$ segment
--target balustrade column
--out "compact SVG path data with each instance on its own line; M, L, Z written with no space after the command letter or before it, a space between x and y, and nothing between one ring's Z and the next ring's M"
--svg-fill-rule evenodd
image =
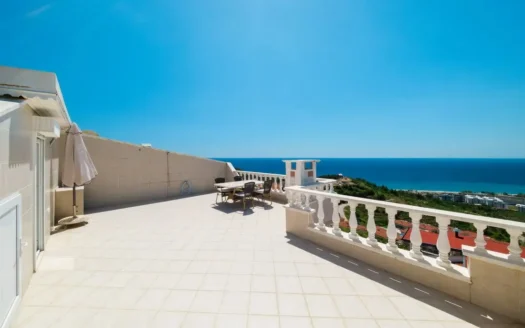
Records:
M324 207L323 205L325 197L323 196L317 195L318 207L317 215L318 219L318 221L317 228L322 231L326 231L326 228L324 224Z
M332 193L334 192L334 188L333 183L330 183L329 186L329 192Z
M522 234L522 230L512 229L506 229L510 236L510 243L508 247L509 253L510 251L509 260L514 261L519 261L522 265L523 261L521 259L521 255L522 251L521 247L519 245L519 238Z
M293 192L291 190L287 190L286 192L286 196L288 201L288 205L289 207L293 207Z
M474 251L478 253L486 253L486 249L485 248L486 242L484 238L484 231L487 227L487 225L483 223L474 223L474 225L477 231L477 233L475 241L475 247Z
M411 244L411 249L410 254L412 258L417 259L423 259L423 256L421 250L422 239L421 235L420 226L420 221L422 218L422 214L416 213L412 215L411 214L412 220L412 228L410 240Z
M397 235L397 230L395 224L395 216L397 213L397 209L388 208L387 207L386 212L388 216L388 221L387 234L388 240L387 249L392 252L399 252L398 247L396 243Z
M350 215L349 221L350 231L349 238L350 238L354 240L358 240L357 229L358 223L356 213L357 205L359 204L355 203L349 203Z
M340 218L338 210L339 203L339 199L331 198L332 206L333 204L332 222L333 226L332 231L334 235L342 237L342 234L339 226L340 224Z
M310 205L311 205L311 198L312 196L308 194L306 194L306 210L309 212L308 217L308 225L310 228L314 228L315 226L315 224L313 220L313 211Z
M436 217L436 220L439 226L439 234L437 242L437 248L439 252L439 256L437 260L438 265L447 268L451 267L451 263L449 259L449 254L451 249L449 240L448 235L448 227L450 223L450 219L446 217Z
M377 245L377 241L375 237L376 231L376 227L374 215L375 215L376 206L374 205L367 205L366 207L368 211L367 231L368 233L367 243L373 246Z

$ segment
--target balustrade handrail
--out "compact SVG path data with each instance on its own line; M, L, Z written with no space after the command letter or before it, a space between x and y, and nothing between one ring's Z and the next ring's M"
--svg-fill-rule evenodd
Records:
M344 195L309 189L301 186L293 186L287 187L287 191L294 192L299 192L314 195L323 196L328 198L351 202L355 204L367 204L385 208L388 209L399 210L428 216L441 217L446 217L454 220L472 223L479 223L494 227L506 229L517 229L525 231L525 223L514 221L462 213L449 211L396 203Z
M235 171L239 173L255 174L259 175L274 176L286 178L286 176L287 175L283 174L267 173L261 172L248 171L240 170Z

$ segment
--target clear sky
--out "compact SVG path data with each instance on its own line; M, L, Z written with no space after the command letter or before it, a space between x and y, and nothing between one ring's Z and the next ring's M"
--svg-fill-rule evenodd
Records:
M525 157L525 1L441 0L437 1L369 0L207 0L178 1L174 0L25 0L2 3L0 64L56 72L71 116L84 129L91 129L106 137L136 143L151 143L154 147L201 156L220 157Z

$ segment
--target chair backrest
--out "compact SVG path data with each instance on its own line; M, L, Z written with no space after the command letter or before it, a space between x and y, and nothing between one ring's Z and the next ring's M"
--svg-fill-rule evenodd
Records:
M243 190L244 194L249 195L250 195L254 192L255 188L255 182L249 182L244 184L244 188Z
M271 180L266 180L263 185L263 193L265 194L269 194L271 191L272 186L273 186L274 181L273 179Z
M217 178L215 178L215 183L222 183L226 182L225 178L221 177Z
M234 176L234 181L242 181L243 180L242 176Z

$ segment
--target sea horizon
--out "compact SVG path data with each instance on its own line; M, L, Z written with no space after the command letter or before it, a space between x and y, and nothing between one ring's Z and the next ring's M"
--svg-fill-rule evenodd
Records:
M525 193L525 158L317 158L311 158L319 160L317 175L340 174L352 178L362 178L379 185L384 185L392 189L462 192L460 191L507 193L512 194ZM297 157L283 158L231 158L214 158L214 159L231 162L234 166L243 170L268 173L285 174L283 159L297 159Z

